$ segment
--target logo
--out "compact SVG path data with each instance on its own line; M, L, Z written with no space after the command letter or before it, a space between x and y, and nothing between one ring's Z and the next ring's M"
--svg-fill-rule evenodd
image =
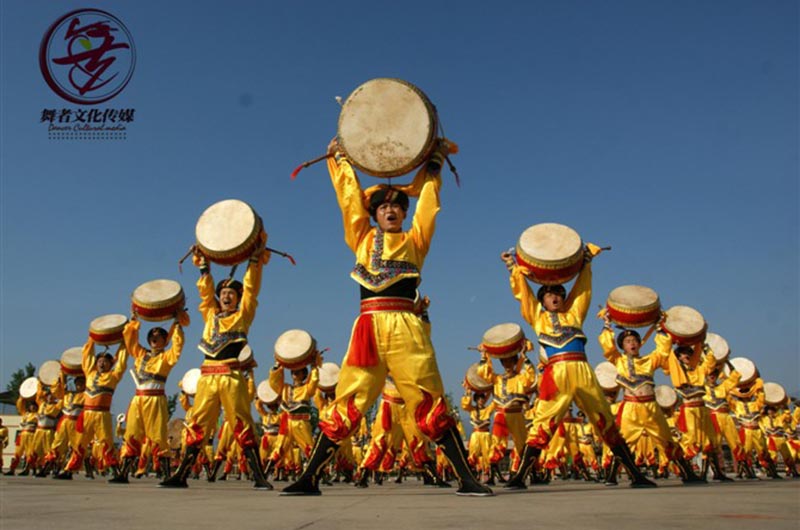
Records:
M44 36L40 47L39 60L40 68L45 80L51 89L62 98L72 103L82 105L96 105L114 98L125 88L132 76L135 64L135 49L131 34L121 21L109 13L95 9L80 9L66 14L53 23Z

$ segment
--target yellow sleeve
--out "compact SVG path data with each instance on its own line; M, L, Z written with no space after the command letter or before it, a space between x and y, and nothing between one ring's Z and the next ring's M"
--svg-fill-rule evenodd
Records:
M474 410L470 394L467 392L462 396L461 401L461 405L462 409L468 412L470 412Z
M414 178L424 180L416 206L412 222L411 234L416 248L420 251L422 256L427 255L435 229L435 219L441 208L439 194L441 186L441 175L430 175L427 171L427 165L423 165Z
M215 289L213 277L209 272L204 274L201 274L197 282L198 292L201 300L198 308L204 320L208 321L217 311L217 303L215 295Z
M741 378L741 374L736 370L732 370L728 376L722 384L723 390L727 393L737 386Z
M95 370L96 360L95 356L94 341L90 336L83 348L82 353L82 370L88 379L89 374Z
M314 403L318 411L322 411L324 407L324 403L323 399L322 392L323 391L319 390L314 394Z
M176 365L180 358L185 341L185 337L182 326L176 322L172 324L171 334L170 332L172 345L164 354L164 359L167 364L172 367Z
M255 261L250 260L246 271L243 278L243 292L240 304L241 319L245 322L247 327L251 324L254 318L258 302L257 298L259 294L261 286L264 262L260 259Z
M63 399L65 394L65 390L64 375L65 374L61 373L54 384L51 388L51 391L54 396L59 399Z
M665 373L669 374L669 360L672 354L672 341L669 335L663 332L658 332L655 337L656 349L650 354L654 365L653 370L660 367Z
M621 354L616 346L614 333L612 329L604 328L600 335L598 336L598 340L603 350L603 354L606 359L614 365L621 356Z
M585 319L590 306L592 294L592 275L591 262L586 262L578 276L565 303L569 313L582 325Z
M271 369L269 375L269 383L271 388L280 396L282 396L283 389L284 385L284 372L283 367L279 366L279 367Z
M146 353L146 349L140 345L139 338L139 333L141 325L140 321L136 320L130 320L125 326L123 330L123 335L125 347L132 358L137 359L145 355Z
M254 382L254 378L251 373L251 377L246 377L247 383L247 388L249 401L253 401L256 395L256 387Z
M343 218L343 224L346 243L355 254L363 238L370 232L370 215L364 205L364 196L358 178L349 163L343 159L337 162L334 157L330 157L327 162L329 172Z
M713 354L713 352L710 347L709 347L703 359L703 367L704 375L715 371L716 367L716 359Z
M522 368L520 374L522 377L522 381L524 392L527 393L531 391L535 386L537 379L537 373L535 368L528 358L525 355L525 360L523 363Z
M494 375L492 362L489 358L484 362L480 363L477 369L477 373L480 377L489 382L494 382Z
M310 400L317 392L319 380L319 375L318 368L315 366L311 368L309 376L308 381L304 387L304 396L300 399L305 400Z
M26 412L26 400L19 396L16 402L16 406L18 413L18 415L23 416Z
M190 399L189 395L184 392L180 392L179 395L179 400L180 404L184 411L189 411L191 407Z
M111 373L113 378L116 382L119 382L123 376L125 371L127 367L127 357L128 355L127 350L124 345L121 345L117 353L114 366Z
M512 293L516 299L520 302L521 315L534 329L538 334L537 324L539 315L541 308L540 304L533 292L520 266L516 265L511 269L510 280L510 285Z

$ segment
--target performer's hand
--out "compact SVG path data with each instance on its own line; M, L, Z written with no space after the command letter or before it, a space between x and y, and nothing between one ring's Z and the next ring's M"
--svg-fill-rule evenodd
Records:
M201 251L198 246L194 246L192 253L192 260L194 265L199 268L203 269L208 267L208 261L206 256Z
M188 313L185 308L181 308L176 311L175 318L178 324L183 327L188 327L190 324L190 317Z
M327 153L332 154L336 154L341 152L340 146L338 142L338 137L336 136L335 135L329 143L327 149Z
M133 321L137 321L138 319L138 312L135 306L135 305L132 304L131 309L131 315L130 320Z
M447 156L451 154L457 154L459 151L458 145L456 143L449 140L446 138L442 137L438 139L438 143L437 148L443 155Z
M513 268L515 263L514 256L510 251L506 251L501 254L501 259L509 271Z

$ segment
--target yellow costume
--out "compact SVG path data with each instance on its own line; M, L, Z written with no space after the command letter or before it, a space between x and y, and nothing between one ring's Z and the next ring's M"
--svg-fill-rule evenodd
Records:
M366 471L390 470L402 447L403 441L403 433L401 421L403 400L393 385L386 385L379 404L375 420L372 426L372 433L370 445L363 460L360 464L361 476L360 486L366 486Z
M276 443L279 433L281 419L281 415L278 402L268 405L259 399L256 399L256 408L261 418L263 433L259 451L262 462L267 462L271 454L276 448Z
M31 469L38 467L44 467L46 464L46 457L50 453L54 440L54 436L57 423L61 414L62 406L62 402L57 396L52 393L51 389L43 386L40 381L38 390L35 398L38 406L37 419L37 425L32 442L32 450L33 458L32 462L28 464Z
M737 385L742 375L734 370L728 377L720 377L713 383L706 381L705 405L709 409L714 429L714 439L712 443L715 447L721 447L723 436L727 443L734 459L738 463L744 461L745 457L736 426L729 405L729 394Z
M729 395L739 426L739 435L745 457L751 465L754 452L762 467L768 469L773 465L767 449L767 444L760 423L761 416L765 401L763 386L763 381L758 377L754 383L743 388L737 387L731 390Z
M13 475L22 458L26 458L26 469L30 467L27 462L28 456L31 452L32 445L37 423L37 415L34 408L36 404L19 396L16 403L18 413L21 417L19 427L15 441L15 452L8 471L5 475ZM29 403L33 403L30 407L29 411Z
M72 391L67 388L66 377L62 374L52 388L52 393L62 401L62 415L57 425L53 442L46 460L57 464L61 464L70 447L78 446L80 439L80 434L77 430L77 422L83 410L85 397L85 392Z
M297 446L305 457L309 457L313 444L313 439L311 423L311 401L316 394L319 381L319 375L317 366L311 367L309 374L304 382L298 385L288 384L284 382L284 367L277 365L271 369L269 376L269 383L271 387L281 398L280 409L287 413L287 437L286 442L289 447ZM281 455L279 451L274 451L270 458L273 462L279 460Z
M471 466L481 472L491 474L492 443L491 426L491 420L497 406L495 400L485 406L481 407L476 402L474 403L469 391L462 397L461 404L462 409L469 413L470 421L472 429L468 445L468 458Z

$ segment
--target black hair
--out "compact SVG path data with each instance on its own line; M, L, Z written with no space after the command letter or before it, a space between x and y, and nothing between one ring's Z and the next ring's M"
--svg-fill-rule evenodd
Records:
M544 285L539 288L537 292L537 298L541 304L543 301L545 294L550 293L556 294L560 296L565 299L567 295L566 294L566 290L564 286L560 284L553 285Z
M222 289L225 288L229 288L235 290L241 299L243 292L243 285L240 281L228 278L230 279L221 280L216 287L216 296L219 297Z
M371 195L369 201L369 214L374 220L378 207L385 203L398 204L405 211L407 211L409 207L409 196L404 192L392 187L386 187L378 190Z
M625 338L632 336L636 338L639 343L641 343L641 336L636 330L626 329L619 333L616 339L617 346L621 349L623 348L623 342Z
M148 343L158 337L163 337L165 340L168 336L168 332L164 328L158 327L154 327L148 331L147 335L147 339Z

